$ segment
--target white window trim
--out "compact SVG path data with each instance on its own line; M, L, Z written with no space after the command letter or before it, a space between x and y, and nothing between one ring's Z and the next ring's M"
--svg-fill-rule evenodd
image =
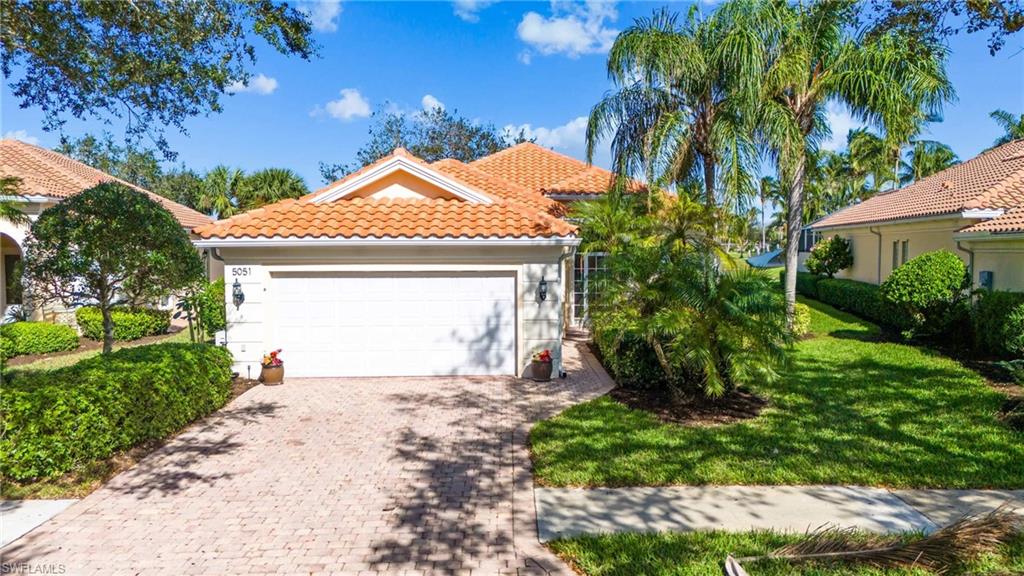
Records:
M362 174L346 180L336 187L321 194L311 201L315 204L321 204L339 199L349 195L367 186L396 172L401 171L411 174L452 194L466 201L482 204L493 204L493 199L486 195L454 181L437 171L410 160L401 156L396 156L390 160Z

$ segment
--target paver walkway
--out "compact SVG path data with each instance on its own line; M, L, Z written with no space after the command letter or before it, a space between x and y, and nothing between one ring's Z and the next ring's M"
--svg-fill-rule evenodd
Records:
M570 573L538 540L526 439L530 423L608 391L613 384L582 344L567 342L563 353L570 378L542 384L507 378L331 379L290 380L283 386L254 388L47 523L0 551L8 572L50 569L66 574L422 574Z
M987 512L1004 505L1024 513L1024 491L946 490L888 490L877 488L834 486L671 486L655 487L580 489L572 488L537 488L536 494L540 539L545 542L556 538L597 533L767 529L802 532L826 525L850 527L881 533L915 531L932 531L968 515Z

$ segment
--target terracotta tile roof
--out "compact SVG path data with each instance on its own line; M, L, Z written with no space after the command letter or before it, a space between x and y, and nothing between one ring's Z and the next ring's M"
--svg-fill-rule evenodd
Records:
M305 199L287 200L196 228L194 232L204 239L215 238L492 238L569 236L576 228L563 221L538 211L507 201L484 204L460 200L395 198L389 199L341 199L320 204Z
M453 179L493 197L514 201L558 217L564 216L568 208L560 202L548 198L541 194L511 182L500 179L469 164L453 159L443 159L430 165Z
M37 195L63 199L104 182L118 182L144 193L170 211L183 227L189 228L211 222L209 217L192 209L167 199L51 150L12 139L2 139L0 143L0 175L21 178L19 193L27 195Z
M390 155L315 192L296 200L286 200L206 225L195 228L194 232L204 239L215 238L493 238L570 236L577 229L556 216L561 204L512 183L505 182L457 160L443 160L430 165L400 148ZM319 196L395 157L405 157L491 199L493 203L487 204L456 199L420 198L398 198L382 199L345 197L317 204L316 200Z
M944 214L952 214L971 209L1005 209L1024 206L1024 140L1016 140L983 153L972 159L937 173L898 190L881 194L832 214L813 224L814 228L873 223Z
M1001 216L988 220L960 230L960 233L968 233L985 232L994 234L1015 233L1020 233L1024 232L1024 205L1009 210Z
M471 162L470 165L503 180L514 183L529 190L545 194L580 195L602 194L607 191L614 178L613 173L600 167L592 166L576 159L532 143L527 142L519 144ZM641 184L632 181L631 189L637 190L642 188Z

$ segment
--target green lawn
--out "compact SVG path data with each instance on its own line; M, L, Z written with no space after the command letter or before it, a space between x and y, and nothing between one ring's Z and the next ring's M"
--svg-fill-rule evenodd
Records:
M952 360L918 347L874 341L879 331L873 325L814 301L805 301L812 309L812 330L817 336L797 343L787 376L776 383L759 385L756 390L770 399L770 406L756 418L736 424L713 427L685 427L663 423L645 412L632 410L606 396L577 406L535 427L531 436L536 480L546 486L613 486L695 484L745 485L844 484L897 487L1024 488L1024 434L1013 431L994 417L1005 398L988 387L981 377Z
M583 537L552 542L548 547L583 573L592 576L668 576L703 576L722 574L722 564L727 555L744 556L761 555L800 538L796 536L767 532L726 533L722 532L694 532L662 534L627 534ZM745 563L744 568L754 576L930 576L934 573L923 569L876 569L859 565L839 563L823 564L792 564L780 561ZM992 576L1024 573L1024 536L1019 536L998 553L973 561L969 565L957 567L947 572L947 576L967 575Z
M54 356L49 358L44 358L28 364L13 366L8 369L12 372L22 371L49 370L69 366L87 358L100 354L102 350L98 348L82 352ZM147 340L143 342L136 341L132 342L115 343L114 350L131 347L158 343L189 342L189 333L187 328L178 332L168 335L164 338L157 340Z

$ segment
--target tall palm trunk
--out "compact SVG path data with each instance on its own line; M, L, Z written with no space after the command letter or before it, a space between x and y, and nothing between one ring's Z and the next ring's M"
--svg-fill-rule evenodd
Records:
M703 154L703 164L705 191L705 201L706 207L710 209L714 207L716 203L714 195L715 165L715 159L709 154Z
M760 200L761 200L761 211L760 215L761 223L761 248L760 252L763 253L767 251L766 237L765 220L765 198L762 193Z
M785 261L785 277L784 288L786 307L787 325L791 330L795 313L797 268L798 264L799 242L802 229L802 214L806 158L806 154L801 150L793 168L791 181L788 195Z

